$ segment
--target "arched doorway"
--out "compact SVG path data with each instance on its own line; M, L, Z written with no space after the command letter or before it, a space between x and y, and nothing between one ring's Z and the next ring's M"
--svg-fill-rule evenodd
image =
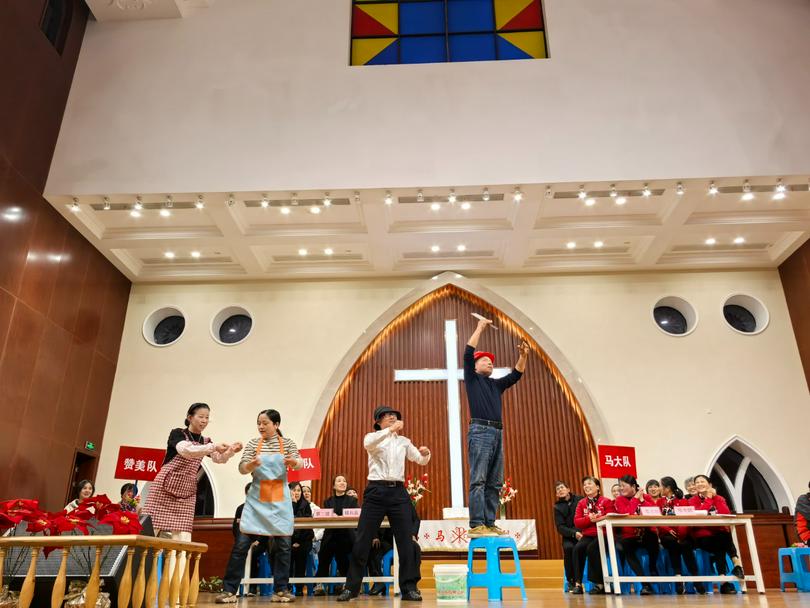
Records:
M441 508L451 504L451 487L447 381L394 381L395 370L416 370L446 367L445 324L454 319L458 329L455 346L459 364L462 350L475 324L472 311L490 315L501 330L489 332L480 345L496 354L496 366L511 366L517 357L516 344L521 337L529 340L533 353L524 379L504 395L505 453L505 472L520 493L508 510L508 517L536 519L541 557L560 557L559 540L551 516L555 480L564 479L577 488L580 476L596 472L596 445L580 404L556 364L531 336L505 313L483 299L455 285L445 284L413 303L377 334L357 359L334 394L316 443L321 450L322 480L313 484L314 501L321 502L329 493L331 476L342 473L362 492L367 471L361 437L371 429L373 407L384 402L401 410L406 423L405 434L418 444L428 445L434 453L430 467L430 493L418 504L421 518L441 518ZM461 388L461 431L465 438L468 419L466 396ZM423 470L409 465L405 473L419 475ZM463 476L467 479L466 448L463 452Z

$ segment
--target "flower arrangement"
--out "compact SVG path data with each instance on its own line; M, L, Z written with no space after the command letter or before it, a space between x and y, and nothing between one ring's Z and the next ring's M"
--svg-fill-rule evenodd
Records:
M505 519L506 515L506 504L512 501L515 497L518 491L512 484L511 477L507 477L503 483L499 493L500 519Z
M424 492L429 492L428 485L428 474L426 473L415 479L410 476L410 475L406 477L406 481L405 486L414 507L423 497Z
M113 534L138 534L142 527L136 515L122 509L121 504L112 504L105 494L86 498L72 511L47 512L40 509L38 500L28 499L16 499L0 502L0 535L13 536L18 535L18 526L22 521L26 522L26 535L60 536L65 533L76 535L92 535L96 533L96 526L90 521L95 519L98 524L111 525ZM7 581L18 575L26 557L26 551L9 551L6 556L3 571L5 580L1 582L0 605L10 600L17 593L8 591ZM92 566L90 547L83 549L74 548L72 552L74 557L89 573ZM42 549L46 559L58 547L53 546Z

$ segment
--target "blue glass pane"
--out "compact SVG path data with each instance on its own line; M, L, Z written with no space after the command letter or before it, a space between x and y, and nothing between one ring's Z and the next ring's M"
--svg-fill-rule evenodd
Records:
M475 32L494 31L495 27L492 0L448 0L448 32Z
M497 36L497 41L498 59L503 60L526 59L532 59L532 56L514 45L500 36Z
M401 54L401 63L405 64L410 63L430 63L447 61L446 49L444 36L424 36L426 37L400 38Z
M401 2L399 9L399 35L418 34L437 34L445 32L445 9L443 1L431 1L427 2Z
M450 62L496 60L495 41L495 34L459 34L449 36L450 56Z
M398 58L398 41L395 41L377 55L367 62L365 65L374 65L395 64L399 63Z

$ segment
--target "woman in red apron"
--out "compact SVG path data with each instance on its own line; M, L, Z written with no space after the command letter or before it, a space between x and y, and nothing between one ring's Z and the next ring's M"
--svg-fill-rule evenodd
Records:
M155 530L159 536L172 538L179 540L190 541L193 524L196 499L197 477L203 457L210 456L215 463L224 463L243 448L240 442L215 444L209 439L201 434L208 424L210 409L206 403L195 403L189 408L185 422L185 429L178 428L171 431L167 445L167 452L162 467L149 488L149 492L142 513L150 515Z

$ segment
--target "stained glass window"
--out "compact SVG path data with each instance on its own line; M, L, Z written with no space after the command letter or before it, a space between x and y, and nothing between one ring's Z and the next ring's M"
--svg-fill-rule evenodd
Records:
M350 65L371 65L500 60L546 58L548 56L541 0L353 0L351 54Z

